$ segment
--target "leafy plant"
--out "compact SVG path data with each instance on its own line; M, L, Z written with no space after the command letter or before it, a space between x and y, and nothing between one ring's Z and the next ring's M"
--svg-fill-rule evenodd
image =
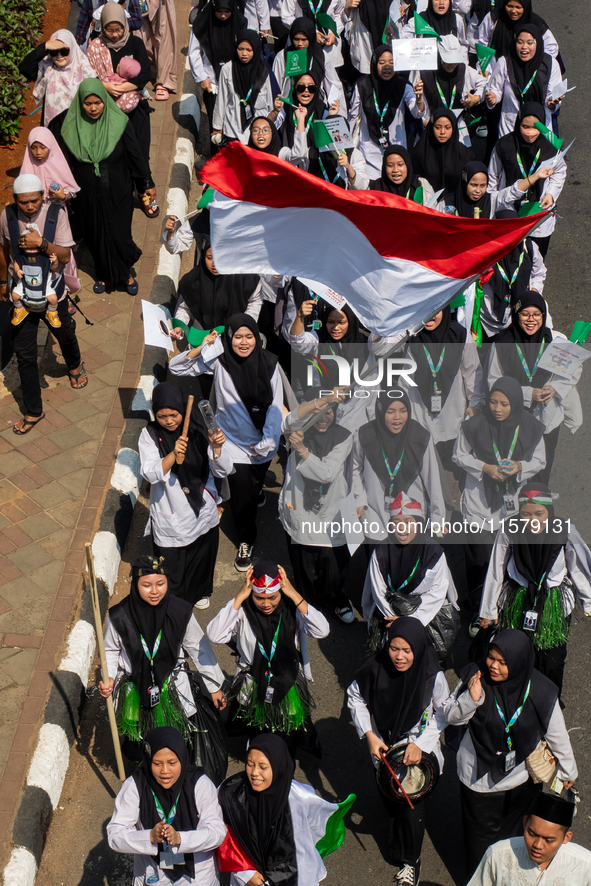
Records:
M1 0L0 5L0 140L5 143L17 136L20 130L21 116L24 110L26 93L26 82L18 70L18 66L27 54L39 41L42 35L40 24L45 11L46 0Z

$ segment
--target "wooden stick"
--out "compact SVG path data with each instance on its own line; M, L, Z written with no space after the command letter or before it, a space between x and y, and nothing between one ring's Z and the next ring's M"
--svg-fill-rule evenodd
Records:
M182 437L187 437L191 413L193 405L194 399L193 394L188 396L187 404L182 433ZM184 462L185 456L183 453L182 455L176 454L176 463L181 464Z
M382 761L386 766L396 783L404 798L412 810L414 806L392 767L391 766L380 748L379 753Z
M101 667L102 681L108 685L109 679L103 636L102 622L94 566L91 544L86 542L85 548L95 622ZM120 744L112 695L106 699L110 726L117 764L119 778L123 782L126 777Z

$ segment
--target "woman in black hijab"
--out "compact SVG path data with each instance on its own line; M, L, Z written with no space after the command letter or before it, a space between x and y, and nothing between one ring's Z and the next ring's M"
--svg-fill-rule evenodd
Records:
M468 218L481 218L490 219L494 213L494 209L491 194L488 190L488 168L481 161L473 160L464 166L459 184L454 193L445 193L442 198L442 202L445 207L452 206L456 208L456 215Z
M456 116L451 110L439 109L433 115L415 148L411 152L412 162L415 173L427 179L434 191L455 192L461 181L462 170L473 156L473 151L459 142L459 136Z
M239 542L239 547L235 564L237 571L247 572L256 535L257 506L265 502L260 498L267 469L278 448L282 416L283 388L276 356L263 348L257 322L249 314L238 313L229 317L221 339L222 351L219 350L218 333L214 330L198 347L189 349L173 358L169 363L172 374L196 376L213 371L217 409L217 421L226 438L226 448L235 468L228 479L230 491L230 505ZM215 344L213 356L208 357L209 349Z
M424 19L441 37L450 34L457 36L461 43L466 43L463 25L462 25L453 9L451 0L428 0L428 5L426 10L421 14Z
M291 454L284 470L284 481L279 500L279 516L286 534L289 554L297 585L307 600L322 608L324 604L334 610L345 624L354 621L354 611L344 592L345 583L350 559L349 550L343 532L326 532L327 522L336 518L343 503L350 491L352 436L350 431L336 423L336 408L340 400L334 395L323 397L320 386L306 390L304 401L284 418L282 428L292 447ZM312 415L317 415L329 402L332 406L306 432L300 430Z
M221 73L219 84L219 91L213 115L213 125L212 142L219 144L222 137L229 141L238 139L246 143L249 136L251 122L256 115L271 113L273 102L269 69L261 54L262 48L260 36L255 30L242 29L236 35L236 45L231 64L225 65Z
M219 800L224 819L229 829L228 851L235 845L251 864L251 869L241 873L240 880L233 876L230 883L235 886L245 882L257 886L265 883L289 886L317 886L327 873L316 845L319 830L330 816L338 811L337 805L320 799L308 785L302 785L293 779L295 767L285 743L278 735L261 735L250 742L245 771L231 776L219 788ZM217 857L224 858L225 843Z
M257 116L252 122L250 129L250 136L247 146L264 153L279 157L281 149L281 140L274 122L269 117Z
M162 383L153 388L152 409L155 417L141 433L139 443L141 475L150 483L150 520L155 553L167 559L170 592L201 608L207 608L213 589L213 574L219 542L219 519L216 503L221 501L214 480L222 481L233 468L224 444L225 436L219 429L209 432L198 408L192 409L187 438L182 436L183 423L186 410L185 398L176 384Z
M546 453L546 465L535 477L543 483L548 483L554 459L561 423L564 417L563 400L570 392L580 377L580 373L569 379L557 377L538 366L547 344L553 340L553 335L547 324L547 306L545 300L538 292L527 290L519 294L512 304L512 324L496 336L490 354L488 376L490 384L500 376L510 376L518 381L522 389L525 407L544 425L544 438Z
M321 85L322 81L313 68L310 72L292 78L293 82L293 102L305 111L305 117L301 120L301 111L299 117L293 107L280 102L279 98L275 99L276 108L282 106L284 117L280 129L283 146L293 150L296 145L297 133L304 129L306 136L309 161L313 160L318 164L319 153L315 143L312 123L317 120L322 120L327 109L321 94ZM328 110L328 116L334 116L337 112L334 107Z
M278 53L273 63L273 71L280 85L284 86L287 54L289 52L306 49L307 65L307 72L314 72L319 83L323 82L325 75L325 62L324 53L317 41L317 32L313 19L306 17L298 17L292 22L289 32L290 44Z
M202 86L203 98L206 109L209 128L211 135L213 115L223 66L232 60L235 50L237 34L247 27L247 21L235 0L213 0L204 6L193 22L188 52L193 78Z
M354 490L358 517L363 519L365 536L374 541L388 538L387 526L391 506L399 492L403 492L411 499L420 503L426 515L429 502L431 519L443 523L445 519L445 503L439 466L433 441L428 431L412 418L412 408L406 391L396 388L387 390L387 398L380 396L375 403L375 419L359 428L354 449Z
M166 722L180 729L185 740L191 745L195 707L185 664L185 654L190 656L202 677L217 707L225 707L221 687L224 678L207 639L193 616L191 604L168 592L168 568L163 558L142 556L133 564L130 594L109 610L105 627L105 645L109 675L107 683L99 682L99 691L104 698L114 693L119 732L125 739L123 750L130 759L137 759L138 744L156 724Z
M544 19L532 10L532 0L518 0L521 10L515 4L515 0L503 0L499 3L492 0L475 0L471 14L476 17L478 28L477 42L491 46L495 51L496 59L509 56L513 48L515 40L515 29L523 24L532 24L538 27L543 36L546 52L554 57L558 55L558 46ZM507 9L507 4L512 3L511 15Z
M147 883L168 881L205 886L218 886L218 877L214 851L224 840L226 830L214 786L202 769L191 764L183 738L176 728L165 726L150 730L143 743L143 764L124 783L115 801L115 810L107 828L108 844L115 852L134 854L134 877ZM197 844L200 850L192 852L183 847ZM157 854L152 853L153 844L157 844ZM172 853L172 846L183 851Z
M403 764L410 768L420 762L424 753L435 757L440 769L444 766L439 737L445 722L442 705L449 693L447 682L439 667L435 652L420 621L412 617L399 617L389 628L387 645L359 669L347 691L347 702L360 739L365 736L375 766L380 760L379 751L385 752L393 745L407 743ZM389 862L398 865L406 876L405 883L418 883L420 874L420 858L426 822L427 800L414 801L414 810L405 803L396 803L379 792L390 820ZM407 776L400 774L400 780Z
M381 177L370 182L369 190L393 194L421 204L425 203L425 190L424 185L419 176L414 174L410 155L407 149L398 145L390 145L383 154Z
M577 769L558 699L556 686L534 668L534 651L531 642L521 631L507 629L496 635L489 647L486 659L466 666L460 673L460 683L444 705L448 724L459 727L468 727L463 734L457 756L458 775L461 783L462 816L468 876L472 875L488 846L497 841L520 835L523 829L523 817L535 793L543 787L534 783L527 772L526 759L545 738L558 766L557 775L569 788L577 777Z

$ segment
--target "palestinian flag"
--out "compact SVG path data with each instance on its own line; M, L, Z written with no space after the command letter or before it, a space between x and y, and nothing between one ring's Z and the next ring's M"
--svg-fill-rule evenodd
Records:
M217 190L210 207L212 249L216 266L221 273L280 274L300 277L326 285L344 297L366 327L379 335L394 335L421 325L460 293L484 271L510 251L547 216L543 213L515 220L476 220L446 215L397 196L380 192L344 190L298 169L288 163L235 141L205 164L200 178Z

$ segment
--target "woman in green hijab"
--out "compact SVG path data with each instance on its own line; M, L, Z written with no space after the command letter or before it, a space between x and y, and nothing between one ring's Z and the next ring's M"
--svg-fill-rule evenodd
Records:
M51 129L57 138L80 188L74 209L78 216L84 239L93 258L97 280L93 291L100 293L124 285L130 295L136 295L139 286L131 275L131 269L142 253L133 240L131 231L134 184L139 194L155 195L154 182L128 118L117 106L98 79L87 79L82 81L70 108L52 120Z

